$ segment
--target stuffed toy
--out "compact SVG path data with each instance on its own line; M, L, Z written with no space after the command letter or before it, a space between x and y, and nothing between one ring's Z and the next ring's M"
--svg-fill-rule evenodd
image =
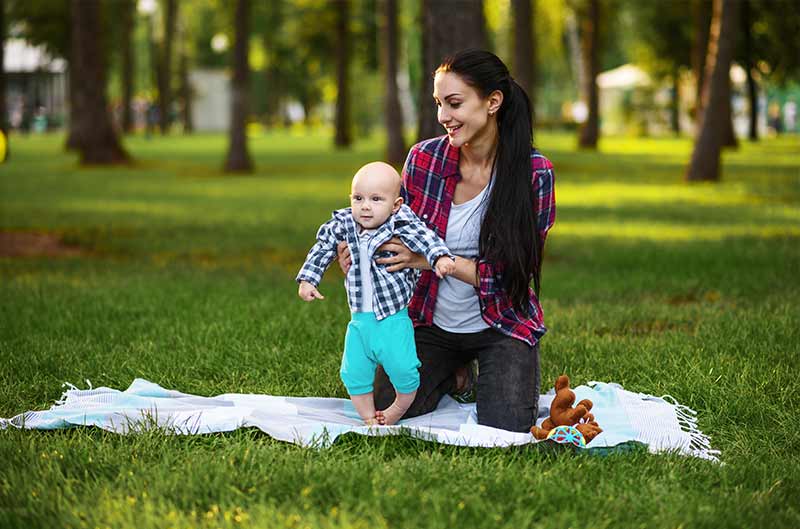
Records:
M552 430L562 426L575 427L583 436L587 444L602 431L590 410L594 404L588 399L581 400L576 407L572 407L575 400L575 394L570 388L570 382L567 375L561 375L555 382L556 395L551 404L549 417L543 421L541 427L533 426L530 431L536 439L543 440L548 438Z

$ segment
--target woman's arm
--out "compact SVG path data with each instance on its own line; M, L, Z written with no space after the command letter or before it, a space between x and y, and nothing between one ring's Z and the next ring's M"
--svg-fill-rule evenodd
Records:
M455 272L450 275L474 287L478 287L478 280L476 262L470 259L456 256L455 264L456 268Z
M423 270L430 270L431 266L424 256L413 252L405 246L399 238L392 238L378 248L381 251L389 251L397 254L391 257L376 259L376 263L388 265L386 271L393 272L407 268L413 268ZM475 287L478 286L477 270L475 261L464 257L456 256L456 269L452 276L462 281Z

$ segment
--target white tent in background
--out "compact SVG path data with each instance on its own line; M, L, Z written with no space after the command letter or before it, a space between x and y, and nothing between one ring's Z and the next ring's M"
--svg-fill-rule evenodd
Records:
M43 46L33 46L23 39L14 38L5 40L3 63L6 79L6 107L9 113L8 122L15 128L23 125L23 118L27 116L46 116L47 121L63 122L66 113L67 77L66 79L67 63L63 58L50 56Z

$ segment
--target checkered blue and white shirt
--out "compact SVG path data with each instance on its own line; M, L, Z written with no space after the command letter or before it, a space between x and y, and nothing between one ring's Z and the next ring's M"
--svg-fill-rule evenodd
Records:
M350 250L352 264L345 278L345 285L351 312L359 312L362 306L362 291L359 248L359 227L352 215L351 207L333 211L332 219L321 226L316 237L317 241L310 250L302 267L296 278L297 282L306 281L317 287L325 271L336 257L338 242L346 241ZM453 257L443 240L426 226L407 205L403 204L400 209L376 229L368 244L368 253L376 258L391 256L390 252L376 252L377 248L396 235L410 250L424 256L433 268L438 258L444 256ZM410 268L395 272L388 272L385 265L373 261L370 268L373 282L373 308L376 318L380 320L397 312L407 306L415 288L420 272Z

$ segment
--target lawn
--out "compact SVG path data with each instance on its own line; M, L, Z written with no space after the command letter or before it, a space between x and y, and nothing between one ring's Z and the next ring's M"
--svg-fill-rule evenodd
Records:
M700 428L709 435L724 464L637 451L600 457L531 449L483 450L441 446L405 437L379 439L347 436L329 450L315 451L276 441L253 429L218 435L171 437L152 432L124 437L90 428L54 432L0 430L0 527L329 527L800 527L800 429L790 421L800 403L797 371L800 349L800 137L767 139L724 154L722 183L688 185L681 180L692 147L689 139L603 139L598 153L576 152L572 135L541 134L536 142L556 167L558 216L547 243L541 297L549 332L540 344L544 385L567 372L576 385L591 380L619 382L628 390L671 396L698 411ZM233 392L346 397L337 372L348 314L340 271L331 270L320 288L327 300L306 305L297 298L293 278L319 226L333 209L346 206L350 175L364 162L381 158L380 138L362 140L351 151L335 151L322 133L294 135L273 133L250 140L258 171L250 177L220 174L226 143L222 135L126 140L137 164L123 168L78 168L75 156L63 154L61 136L12 137L12 161L0 167L0 230L53 234L76 251L61 257L0 257L0 418L51 406L66 382L124 389L138 376L181 391L206 395Z

